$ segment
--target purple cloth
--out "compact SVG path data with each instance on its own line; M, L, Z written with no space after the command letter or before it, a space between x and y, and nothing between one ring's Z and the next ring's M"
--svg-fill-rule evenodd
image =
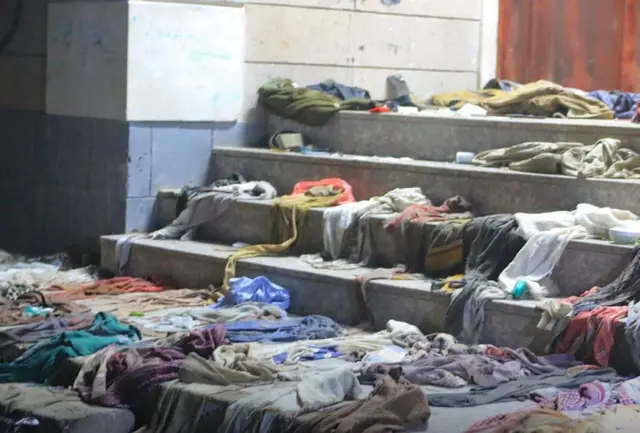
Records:
M226 329L224 325L220 324L214 325L192 331L175 345L182 349L185 354L193 352L205 358L210 358L217 347L228 343L226 336Z
M173 347L129 347L123 350L105 352L102 359L96 360L98 364L107 368L97 368L85 373L76 389L84 401L110 407L126 408L135 411L155 385L168 381L177 379L179 370L188 353L194 352L203 357L210 358L217 347L228 343L225 337L227 331L223 325L217 325L192 331L177 341Z
M96 403L106 406L135 409L140 403L153 386L168 381L177 379L179 369L186 357L180 349L171 347L160 348L150 347L138 349L131 348L113 355L107 362L107 393L89 402Z

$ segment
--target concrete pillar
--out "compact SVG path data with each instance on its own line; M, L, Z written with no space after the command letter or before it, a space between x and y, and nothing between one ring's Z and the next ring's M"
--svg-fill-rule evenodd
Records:
M56 224L67 228L65 234L83 227L87 235L149 229L153 216L155 195L159 189L180 187L186 184L202 184L209 180L209 162L216 127L237 120L241 110L244 87L245 18L243 5L232 6L131 0L127 2L61 2L48 5L46 113L64 124L62 128L74 130L77 136L64 143L66 159L55 170L73 169L74 173L64 186L76 216ZM63 130L51 132L52 141L69 134ZM84 206L78 205L77 200L83 200Z

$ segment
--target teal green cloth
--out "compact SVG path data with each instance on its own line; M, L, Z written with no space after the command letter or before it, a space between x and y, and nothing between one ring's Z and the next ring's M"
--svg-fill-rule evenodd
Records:
M121 345L131 344L134 340L141 338L139 330L132 326L123 324L110 314L104 313L98 313L94 319L92 326L86 330L68 331L38 343L11 363L0 364L0 383L11 382L38 382L48 384L53 382L59 369L66 359L93 354L99 350L112 344Z

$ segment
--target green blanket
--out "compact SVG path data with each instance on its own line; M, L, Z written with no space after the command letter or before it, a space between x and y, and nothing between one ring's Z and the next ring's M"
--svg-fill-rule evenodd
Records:
M376 106L374 101L367 99L351 99L344 101L326 93L303 87L297 87L291 79L276 78L263 85L258 91L260 104L264 106L266 110L273 114L283 117L292 119L311 126L321 126L327 123L336 112L343 110L367 110Z

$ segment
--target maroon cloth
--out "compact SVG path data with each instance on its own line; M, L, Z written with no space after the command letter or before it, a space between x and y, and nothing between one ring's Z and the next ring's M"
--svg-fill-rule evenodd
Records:
M221 324L192 331L179 340L174 347L130 347L119 351L110 356L106 363L106 393L99 396L91 396L90 392L83 392L79 389L82 399L88 402L110 407L128 408L133 410L144 401L144 398L151 389L158 384L178 378L178 372L187 354L193 352L205 358L210 358L217 347L229 343L226 339L226 328ZM96 377L85 377L82 389L90 390Z
M152 346L147 348L128 348L111 356L107 363L107 393L89 402L111 407L134 408L141 402L141 398L155 385L178 378L179 369L186 356L180 349L172 347L157 348Z
M204 358L210 358L217 347L229 343L226 337L226 328L221 324L217 324L215 325L197 329L186 335L183 339L179 340L176 346L180 347L184 352L186 354L193 352Z

